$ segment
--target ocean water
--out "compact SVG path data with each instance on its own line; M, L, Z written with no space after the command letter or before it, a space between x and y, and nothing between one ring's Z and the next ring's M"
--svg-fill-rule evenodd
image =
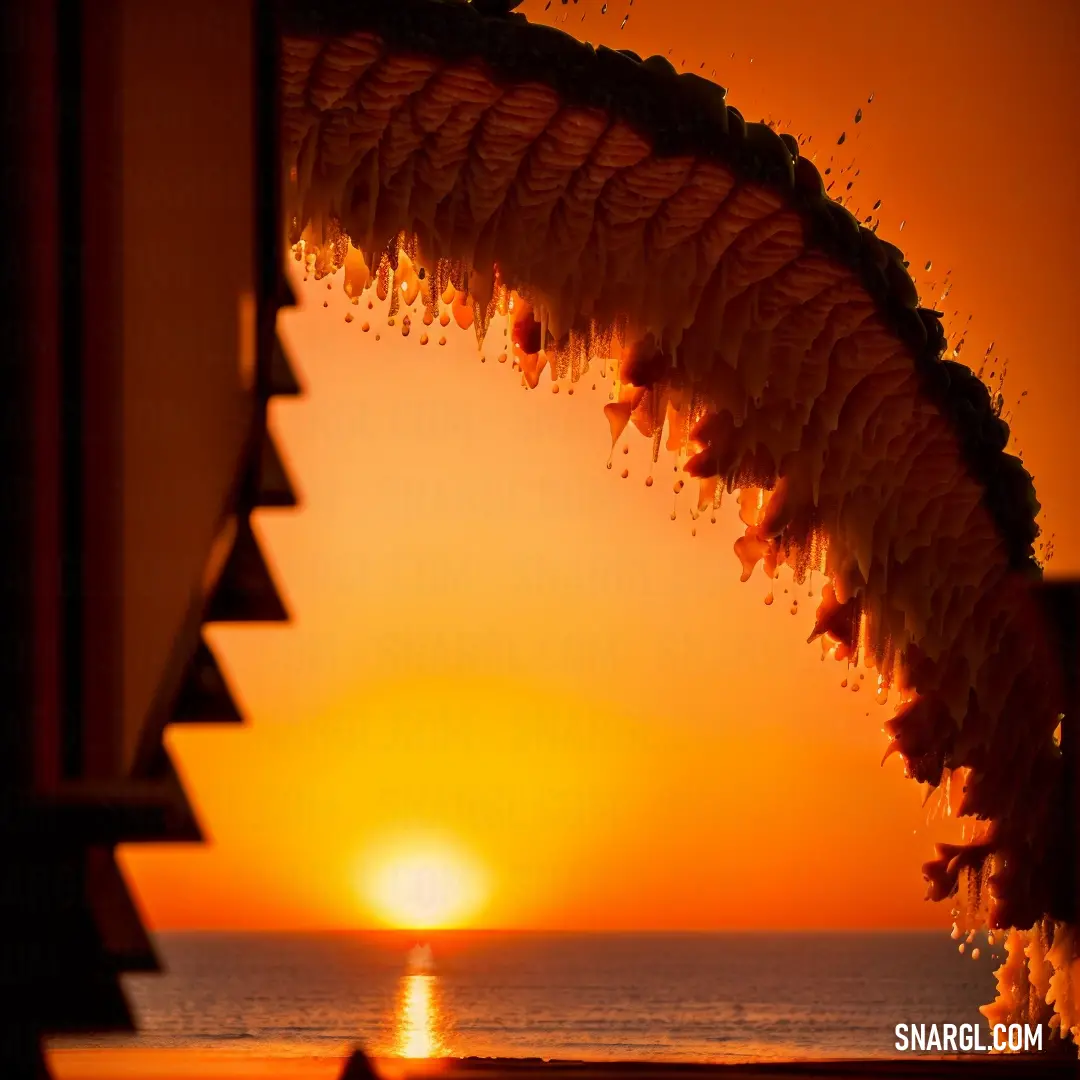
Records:
M54 1046L128 1046L243 1050L262 1055L338 1056L359 1044L372 1054L411 1057L502 1056L597 1060L733 1061L893 1055L896 1023L980 1023L979 1005L994 999L992 951L984 946L979 961L960 955L947 933L860 933L557 934L502 932L438 932L422 935L388 932L324 934L164 934L157 941L168 974L125 979L142 1030L136 1035L57 1041ZM421 943L429 945L433 968L419 964Z

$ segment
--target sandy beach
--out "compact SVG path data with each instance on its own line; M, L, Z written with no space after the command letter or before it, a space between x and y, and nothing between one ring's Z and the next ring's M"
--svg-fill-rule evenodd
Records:
M412 1080L438 1076L446 1080L860 1080L973 1080L984 1076L1004 1080L1071 1080L1077 1074L1077 1062L1035 1057L972 1056L958 1059L915 1058L869 1061L850 1060L728 1065L600 1062L548 1062L537 1060L475 1059L420 1061L381 1059L374 1063L381 1080ZM233 1053L154 1050L57 1050L49 1053L49 1063L56 1080L290 1080L338 1080L345 1061L331 1058L272 1058Z

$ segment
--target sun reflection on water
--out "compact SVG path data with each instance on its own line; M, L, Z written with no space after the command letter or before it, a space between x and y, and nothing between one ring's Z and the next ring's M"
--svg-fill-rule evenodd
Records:
M396 1056L413 1059L425 1059L445 1056L450 1053L445 1041L446 1017L437 976L429 973L404 975L401 980L398 1006L395 1016L395 1029L394 1052Z

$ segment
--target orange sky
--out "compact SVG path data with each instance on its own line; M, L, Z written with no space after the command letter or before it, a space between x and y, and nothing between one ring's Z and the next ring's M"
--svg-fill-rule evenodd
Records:
M611 472L601 392L524 392L491 347L480 365L471 331L425 346L374 319L371 334L343 321L347 306L338 280L302 286L303 311L282 317L282 332L310 393L274 407L272 421L305 503L301 514L263 513L258 526L295 618L288 628L216 630L211 638L252 726L171 733L170 741L212 843L205 847L126 848L123 860L154 927L300 927L377 925L363 885L389 854L437 850L472 866L481 897L466 921L483 926L597 928L948 926L948 911L925 904L919 868L937 834L895 758L879 770L888 708L838 687L845 670L805 645L815 601L799 588L800 614L789 614L790 594L766 608L761 573L742 586L731 545L737 533L733 501L693 538L685 507L673 523L669 463L646 490L647 444L638 437ZM956 330L972 315L964 360L975 361L992 339L1009 360L1008 408L1027 390L1014 425L1057 542L1052 572L1080 572L1080 518L1074 498L1073 404L1075 272L1080 230L1069 206L1080 153L1067 125L1080 103L1071 71L1080 18L1071 3L809 4L636 3L622 31L628 0L545 6L529 0L523 11L611 45L656 53L718 78L747 118L779 117L820 144L819 168L846 129L843 164L856 157L863 213L881 197L881 235L904 246L919 273L925 303L935 301L946 268L956 284L944 306Z

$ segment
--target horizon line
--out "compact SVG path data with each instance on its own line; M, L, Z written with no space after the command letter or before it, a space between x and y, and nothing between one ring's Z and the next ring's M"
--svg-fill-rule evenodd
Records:
M213 934L411 934L415 935L470 934L596 935L695 935L768 934L887 933L891 934L906 933L949 934L949 927L895 926L869 927L853 926L785 927L633 928L570 928L477 926L415 927L363 926L283 927L172 927L151 928L151 934L177 934L190 933Z

